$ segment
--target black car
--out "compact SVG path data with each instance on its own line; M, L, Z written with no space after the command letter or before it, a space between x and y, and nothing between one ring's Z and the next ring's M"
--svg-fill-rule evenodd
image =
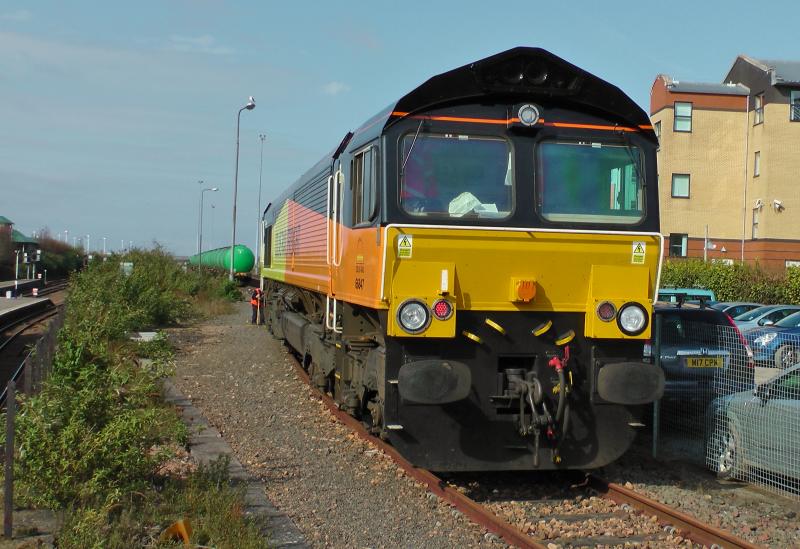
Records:
M658 353L660 364L665 374L665 390L663 400L710 402L712 398L753 388L754 383L754 365L752 352L729 315L713 308L686 304L679 306L675 304L656 303L654 310L654 339L651 354Z

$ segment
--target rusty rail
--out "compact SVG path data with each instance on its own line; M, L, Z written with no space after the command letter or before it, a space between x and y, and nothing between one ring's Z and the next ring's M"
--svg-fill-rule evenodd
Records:
M442 480L429 471L415 467L398 452L395 448L369 433L361 422L348 414L340 410L334 401L328 396L313 389L334 416L342 423L351 429L361 438L375 446L387 455L410 477L426 485L429 491L451 504L472 521L498 536L511 545L525 549L546 549L546 547L485 508L481 505L448 485ZM293 363L298 374L305 383L311 386L308 376L296 359Z
M415 467L392 446L369 433L361 422L338 408L333 399L312 388L332 414L342 423L351 429L361 438L369 442L387 455L410 477L426 485L429 491L448 502L475 523L485 528L516 548L546 549L545 545L519 530L478 503L451 487L429 471ZM672 526L685 537L693 541L713 548L738 549L758 549L758 546L711 526L683 513L617 484L610 483L590 474L585 477L586 485L611 500L619 504L624 503L643 513L656 516L662 524ZM310 379L298 361L294 360L293 365L300 378L311 387Z
M625 503L638 510L648 514L657 516L660 522L674 527L686 537L694 542L711 547L718 547L728 549L757 549L758 546L724 531L706 524L697 519L618 484L608 482L590 473L586 479L590 487L606 497L617 503Z

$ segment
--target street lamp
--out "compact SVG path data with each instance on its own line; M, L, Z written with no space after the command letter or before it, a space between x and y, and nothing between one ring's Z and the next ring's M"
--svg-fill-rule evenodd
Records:
M200 204L199 226L200 226L198 241L199 242L198 263L198 267L202 272L202 259L201 257L203 248L202 247L202 239L203 217L203 201L204 193L208 191L214 192L218 192L218 187L214 187L210 188L201 189Z
M264 142L266 138L266 134L259 134L259 138L261 142L260 160L259 181L258 204L257 233L257 243L256 266L258 270L260 263L261 238L262 239L260 220L261 222L261 196L262 184L263 162L263 154Z
M234 278L234 251L236 236L236 217L237 201L238 179L239 147L240 115L243 110L253 110L255 107L255 101L253 96L250 96L246 105L239 109L237 115L236 142L235 167L235 171L233 197L232 239L230 249L230 269L229 278L232 282Z
M197 235L197 252L198 256L201 252L200 239L201 226L200 228L201 221L200 217L198 220ZM200 188L202 194L202 188L204 181L202 180L198 180L198 184Z

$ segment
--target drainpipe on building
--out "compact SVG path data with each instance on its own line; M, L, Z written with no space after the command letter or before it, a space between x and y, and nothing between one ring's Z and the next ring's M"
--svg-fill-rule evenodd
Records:
M746 234L747 216L747 192L748 172L749 150L749 94L745 100L745 141L744 164L743 193L743 211L741 247L741 263L744 264L744 250Z

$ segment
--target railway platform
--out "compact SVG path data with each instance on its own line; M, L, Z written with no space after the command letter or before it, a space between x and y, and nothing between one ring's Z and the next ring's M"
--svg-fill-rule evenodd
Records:
M49 298L40 298L22 297L9 299L1 296L0 301L0 326L4 326L22 317L47 309L52 303Z
M15 291L24 292L29 292L34 288L42 288L42 281L38 279L19 279L16 281L12 280L6 281L0 281L0 298L5 298L8 291L11 291L14 296Z

